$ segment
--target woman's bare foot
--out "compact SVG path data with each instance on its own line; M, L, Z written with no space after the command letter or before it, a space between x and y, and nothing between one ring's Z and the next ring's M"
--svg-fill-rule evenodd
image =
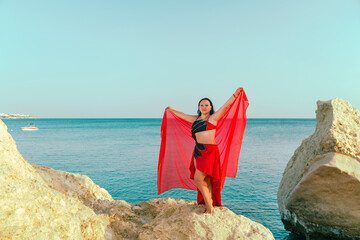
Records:
M204 213L207 213L212 215L214 212L214 208L212 205L209 209L207 208Z
M210 202L209 206L206 206L205 204L206 211L205 209L205 213L213 214L214 210L213 204L213 200L211 199L210 198Z

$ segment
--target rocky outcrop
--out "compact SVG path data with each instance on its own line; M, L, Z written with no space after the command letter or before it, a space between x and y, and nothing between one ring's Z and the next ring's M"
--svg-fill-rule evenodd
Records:
M113 200L106 190L94 184L92 180L86 176L69 173L31 164L22 157L16 148L15 143L7 131L6 125L0 119L0 239L144 239L260 239L274 239L272 234L267 228L243 216L235 214L226 208L216 208L213 215L203 214L204 207L189 201L169 199L156 199L134 205L121 200Z
M278 191L278 204L282 220L286 229L305 236L309 239L360 239L360 112L345 101L336 98L329 101L317 101L317 124L315 132L309 137L304 139L286 166Z
M155 239L232 239L256 239L260 240L269 239L274 239L272 233L266 228L260 224L254 222L243 216L235 214L227 208L216 208L214 215L203 214L204 207L196 205L196 202L190 202L182 200L166 199L154 199L147 202L142 202L135 205L127 205L124 201L122 210L120 212L117 207L110 211L113 215L116 221L112 222L112 228L119 239L142 239L146 240Z

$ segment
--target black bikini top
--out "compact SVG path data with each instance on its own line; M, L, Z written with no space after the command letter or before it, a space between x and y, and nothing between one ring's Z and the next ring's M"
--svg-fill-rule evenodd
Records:
M195 134L196 133L204 131L216 129L216 126L205 120L196 120L192 125L191 131L192 135L192 136L196 141Z

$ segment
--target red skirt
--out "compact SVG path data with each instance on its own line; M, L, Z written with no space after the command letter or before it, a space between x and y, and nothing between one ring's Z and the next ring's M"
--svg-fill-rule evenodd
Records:
M194 180L195 171L197 169L202 172L210 176L211 183L212 187L212 194L213 206L222 206L221 201L221 178L222 180L221 172L220 153L217 145L209 144L197 144L194 151L192 160L190 166L190 178ZM197 189L198 193L197 196L197 200L198 204L204 204L204 199L199 189ZM196 169L195 169L194 160L193 162L195 150L199 152L201 156L195 156L196 165Z

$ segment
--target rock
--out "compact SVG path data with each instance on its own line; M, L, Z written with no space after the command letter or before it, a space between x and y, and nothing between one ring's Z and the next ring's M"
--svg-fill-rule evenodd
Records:
M266 228L260 224L256 223L245 217L234 213L225 207L215 208L214 215L202 214L204 207L196 204L196 202L189 202L184 200L164 199L154 199L149 201L130 206L123 205L123 209L127 209L124 215L122 210L113 212L114 216L113 228L118 239L140 239L144 240L157 239L238 239L257 239L261 240L268 239L274 239L272 233Z
M272 234L267 228L243 216L235 214L225 207L216 208L213 215L203 214L204 206L199 206L194 202L170 199L155 199L134 205L121 200L114 200L106 190L98 186L87 176L60 171L30 163L23 158L16 148L15 142L7 132L7 126L0 119L0 239L124 239L260 239L274 239Z
M104 202L103 200L113 201L113 199L109 193L105 189L101 188L92 181L88 176L77 174L70 173L52 169L53 168L47 167L39 166L35 164L31 164L33 167L48 185L51 188L62 193L66 196L70 196L79 200L85 205L91 208L97 212L102 210L96 208L98 204Z
M345 101L337 98L329 101L317 101L317 124L315 132L309 137L304 139L286 166L278 191L278 204L282 220L286 229L305 236L309 239L360 239L360 112Z

